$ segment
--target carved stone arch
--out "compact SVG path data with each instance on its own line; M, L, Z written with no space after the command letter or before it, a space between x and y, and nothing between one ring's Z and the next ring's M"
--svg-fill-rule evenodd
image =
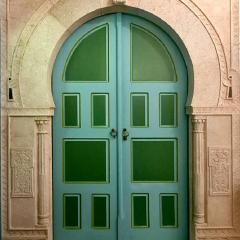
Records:
M132 13L154 19L160 19L168 25L178 35L186 49L192 62L194 78L194 86L190 87L190 94L194 92L194 96L190 96L187 104L194 107L200 106L215 107L219 105L223 105L227 96L227 89L232 85L228 78L228 73L226 59L223 47L220 39L215 29L204 13L190 0L177 0L166 3L165 1L136 1L130 0L126 2L125 6L115 6L108 1L98 0L91 1L81 0L70 1L58 0L46 0L32 17L24 29L17 43L12 60L10 73L11 79L9 86L13 88L14 92L14 101L10 103L10 107L25 108L54 108L51 90L51 66L58 50L63 42L71 33L75 29L87 20L110 12L123 11ZM177 18L171 14L172 8L179 13ZM39 93L43 91L46 93L44 96ZM31 64L34 59L35 65Z

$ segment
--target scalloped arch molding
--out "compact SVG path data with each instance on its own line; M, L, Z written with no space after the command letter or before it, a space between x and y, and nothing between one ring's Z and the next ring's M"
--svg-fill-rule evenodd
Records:
M221 41L214 27L203 12L190 0L175 0L171 1L157 0L127 0L125 6L114 6L112 2L105 0L93 0L89 2L88 0L46 0L31 18L20 35L11 62L11 66L10 73L12 80L10 84L14 91L14 97L15 101L11 103L11 107L24 108L50 108L54 107L51 89L51 76L52 66L56 55L63 42L71 33L75 29L83 23L94 17L117 11L131 12L137 15L153 16L159 18L168 25L180 38L188 53L192 63L193 69L194 81L190 81L190 93L194 92L193 96L189 97L188 104L195 107L215 107L225 105L225 100L227 93L227 89L231 84L228 78L228 72L225 54ZM44 96L40 93L45 92ZM178 11L178 15L174 14Z

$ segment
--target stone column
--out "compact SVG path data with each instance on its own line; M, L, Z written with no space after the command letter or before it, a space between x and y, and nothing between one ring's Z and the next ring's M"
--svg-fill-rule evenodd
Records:
M205 221L205 192L204 185L205 177L204 179L205 157L205 130L206 118L203 116L192 116L193 136L193 187L193 217L194 223L199 224L203 224Z
M47 193L46 182L47 177L46 174L45 150L45 136L47 132L44 127L48 122L49 121L45 119L41 119L39 120L35 120L37 125L37 137L38 145L37 149L38 155L38 203L38 225L41 226L46 226L48 225L49 217Z

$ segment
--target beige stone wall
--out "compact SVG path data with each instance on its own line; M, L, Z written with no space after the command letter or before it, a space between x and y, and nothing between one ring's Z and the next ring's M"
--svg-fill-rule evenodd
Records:
M57 53L65 39L78 27L89 19L111 12L123 11L143 16L169 30L169 26L173 30L172 35L182 50L189 68L189 95L187 105L187 112L190 118L189 169L190 207L191 239L222 240L235 240L240 239L240 123L239 32L239 0L136 0L116 1L108 0L1 0L1 80L2 119L1 124L2 135L1 156L3 239L52 239L52 180L51 123L54 112L54 103L51 90L51 77L52 67ZM13 91L13 99L8 99L9 88ZM45 162L45 169L41 173L39 165ZM115 2L126 2L119 5ZM196 166L201 166L199 170Z

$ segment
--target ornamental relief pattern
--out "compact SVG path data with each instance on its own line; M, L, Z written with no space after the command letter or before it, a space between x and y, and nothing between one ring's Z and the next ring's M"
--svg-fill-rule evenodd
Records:
M33 197L33 153L31 149L11 149L11 182L12 180L11 187L11 196L14 197Z
M210 191L210 195L214 196L215 195L229 195L230 193L230 184L231 186L230 179L231 172L230 171L231 161L230 157L231 157L230 149L226 148L209 148L209 169Z

